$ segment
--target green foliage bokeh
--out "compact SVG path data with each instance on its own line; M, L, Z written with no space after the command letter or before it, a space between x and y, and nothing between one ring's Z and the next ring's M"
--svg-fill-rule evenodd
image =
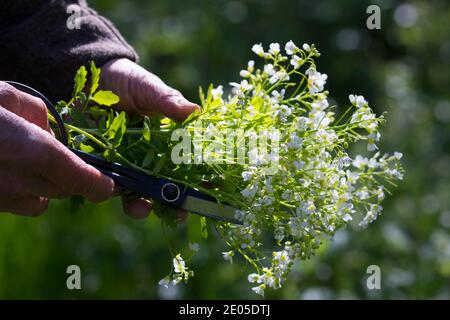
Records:
M239 71L253 55L250 49L252 44L261 42L267 47L270 42L315 43L322 53L317 69L329 75L327 88L339 105L346 103L348 94L355 93L364 95L378 114L387 110L387 124L382 131L382 149L391 152L398 150L404 154L405 179L392 196L387 196L383 215L365 231L355 227L340 231L333 241L328 242L312 260L299 262L283 290L267 292L269 298L450 298L450 288L450 5L447 0L417 1L376 0L372 1L347 0L343 1L229 0L144 1L92 0L90 5L113 21L140 55L140 63L194 101L198 100L198 86L207 87L209 83L222 84L237 80ZM188 223L174 232L164 233L157 218L153 216L145 220L134 221L122 214L120 202L116 199L100 205L89 204L79 212L72 214L67 201L53 201L48 212L40 218L32 219L0 214L0 298L254 298L239 259L232 266L219 257L223 247L211 229L209 239L202 239L198 216L191 216ZM171 266L167 238L186 251L188 238L199 243L202 250L190 262L196 274L189 285L167 290L158 287L157 282L169 272ZM73 264L80 265L82 272L82 290L69 291L66 287L66 267ZM366 25L366 9L371 3L381 7L381 30L367 30ZM380 265L382 276L382 290L367 290L366 284L368 265Z

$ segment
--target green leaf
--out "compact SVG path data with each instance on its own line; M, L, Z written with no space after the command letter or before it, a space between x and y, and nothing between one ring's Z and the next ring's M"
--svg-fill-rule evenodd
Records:
M85 67L83 66L81 67L80 67L76 73L74 80L75 82L74 88L73 97L76 97L80 91L81 92L83 90L87 79L87 72Z
M107 160L108 161L112 162L115 161L115 151L111 149L106 149L108 150L105 150L103 154L103 158Z
M90 64L91 78L91 84L90 95L93 95L98 88L99 84L101 70L95 66L95 64L92 60Z
M98 107L98 106L94 106L89 109L89 112L94 119L98 119L101 117L107 117L109 113L107 110ZM100 125L99 126L100 128Z
M149 124L148 125L147 121L144 121L143 130L143 137L146 141L150 141L151 135Z
M77 96L77 99L80 104L83 105L85 104L88 98L87 98L85 93L83 92L79 92Z
M206 102L204 93L202 87L199 87L199 96L201 103L202 107L204 108L206 106Z
M55 105L55 109L61 114L61 112L67 108L67 103L64 101L60 101Z
M119 116L115 117L108 129L108 139L113 141L113 145L117 147L118 146L119 146L123 138L123 136L126 130L127 125L125 124L127 123L126 114L123 110L119 115Z
M153 149L149 149L146 154L142 163L142 167L145 168L149 166L153 160L155 156L155 151Z
M84 144L85 143L80 143L80 150L88 153L92 153L95 150L92 146Z
M166 160L166 154L164 153L157 156L159 156L160 157L156 163L154 167L152 170L154 174L158 174L163 167Z
M90 99L92 100L100 105L109 106L116 104L120 101L119 97L112 92L111 91L107 91L99 90L101 91L96 92L94 96Z
M204 239L207 239L208 237L208 229L207 222L205 217L200 217L201 230L201 234Z
M72 119L72 124L79 127L89 128L90 126L91 119L88 119L84 113L80 110L76 108L70 108L70 116Z

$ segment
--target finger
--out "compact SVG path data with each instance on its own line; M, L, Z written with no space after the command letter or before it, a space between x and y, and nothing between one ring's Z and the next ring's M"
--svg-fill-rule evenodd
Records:
M154 88L154 86L150 86L155 91L148 91L150 101L149 104L152 108L150 109L153 110L178 121L182 121L188 117L191 113L200 111L200 107L196 104L188 101L187 99L183 97L181 93L169 87L165 88Z
M96 202L100 202L111 198L114 194L115 185L112 179L104 175L93 167L87 164L81 159L56 140L52 138L53 142L45 145L43 159L39 167L39 171L40 175L55 184L67 193L80 195L86 197L89 201Z
M29 94L23 92L4 82L0 82L0 97L1 105L6 109L12 112L30 122L49 132L51 132L48 121L46 104L42 100Z
M70 192L64 190L55 184L41 177L32 177L27 183L27 187L28 191L31 196L40 196L48 198L57 199L61 199L71 196Z
M142 219L148 217L153 207L151 200L146 199L142 198L137 198L131 197L124 195L122 198L122 206L125 213L131 217L137 219Z
M18 96L20 97L20 112L19 116L47 131L53 133L49 126L47 108L44 102L40 99L31 95L24 93Z
M30 197L15 198L17 199L0 200L0 212L7 212L19 215L26 216L35 217L40 215L46 211L48 207L49 200L44 197L40 197L28 196Z

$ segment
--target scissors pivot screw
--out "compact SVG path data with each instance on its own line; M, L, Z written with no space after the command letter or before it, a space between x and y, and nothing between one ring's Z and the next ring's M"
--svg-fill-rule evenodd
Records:
M177 201L180 196L181 192L179 188L176 184L172 183L165 183L161 189L161 195L165 201L166 200L168 202L173 202Z

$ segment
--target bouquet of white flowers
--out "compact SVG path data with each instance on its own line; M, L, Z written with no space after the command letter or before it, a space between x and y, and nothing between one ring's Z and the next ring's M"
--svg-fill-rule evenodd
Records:
M82 67L77 74L74 98L68 103L60 102L58 108L63 115L69 115L73 123L67 124L71 146L131 166L160 177L179 182L213 196L219 200L237 208L235 217L242 225L213 221L230 250L222 252L224 259L232 263L235 254L240 254L255 270L247 276L256 293L263 295L266 288L280 288L288 275L295 259L308 259L325 239L354 219L363 227L375 220L382 210L381 203L388 189L387 185L395 186L395 181L403 178L403 170L399 161L402 155L396 152L392 155L382 154L376 145L380 138L379 127L384 121L383 116L376 116L363 96L349 95L350 107L337 118L324 90L327 76L317 70L314 59L321 56L314 45L304 44L300 49L290 40L281 51L279 43L271 43L268 52L259 44L253 46L252 51L265 62L259 69L253 60L240 73L242 80L238 83L230 83L232 90L226 97L222 86L210 87L207 93L200 92L202 111L193 114L182 123L160 118L130 118L124 113L105 108L105 102L116 101L112 94L103 92L96 100L95 88L87 97L83 90L87 71ZM193 276L181 255L177 254L173 259L173 271L159 282L162 286L174 285ZM350 144L363 139L371 156L349 156L348 151ZM167 223L175 216L169 208L156 205L154 211ZM89 116L90 121L77 122L79 112ZM82 102L83 111L73 107L77 100ZM96 76L100 71L91 64L91 73ZM191 249L198 250L198 245L192 244Z

